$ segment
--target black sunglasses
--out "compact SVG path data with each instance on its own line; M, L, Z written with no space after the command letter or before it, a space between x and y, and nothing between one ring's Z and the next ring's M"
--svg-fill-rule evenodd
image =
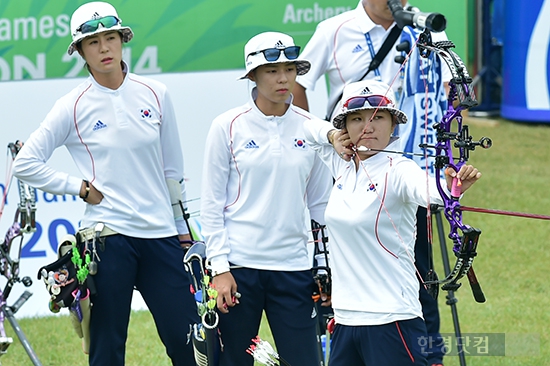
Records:
M263 53L266 60L270 62L277 61L280 57L283 52L288 60L294 60L298 58L300 50L300 46L291 46L283 49L275 48L271 48L263 50L250 53L247 57L253 56L260 53Z

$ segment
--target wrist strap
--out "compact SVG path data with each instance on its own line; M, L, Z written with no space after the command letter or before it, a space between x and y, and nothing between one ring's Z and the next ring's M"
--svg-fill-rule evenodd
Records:
M83 180L83 182L84 182L86 186L85 189L85 193L83 197L81 198L85 201L88 197L90 192L90 184L88 180Z

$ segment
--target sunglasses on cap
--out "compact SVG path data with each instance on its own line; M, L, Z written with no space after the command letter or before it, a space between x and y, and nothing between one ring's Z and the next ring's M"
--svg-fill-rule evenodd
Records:
M120 19L114 16L108 16L97 19L90 20L82 24L76 31L85 34L94 32L98 29L100 24L105 28L110 28L120 23Z
M300 46L291 46L283 49L271 48L259 51L254 52L248 55L247 58L256 54L263 53L266 60L270 62L277 61L280 57L281 53L283 52L288 60L294 60L298 58L300 50Z
M378 108L379 107L393 106L393 102L388 98L384 96L378 95L368 95L370 96L357 97L353 97L349 99L344 103L343 107L349 110L358 109L366 107Z

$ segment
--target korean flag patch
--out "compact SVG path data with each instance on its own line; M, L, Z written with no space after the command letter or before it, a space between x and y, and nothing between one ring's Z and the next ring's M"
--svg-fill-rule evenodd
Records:
M294 141L294 148L303 150L307 150L307 145L305 139L301 138L295 138Z

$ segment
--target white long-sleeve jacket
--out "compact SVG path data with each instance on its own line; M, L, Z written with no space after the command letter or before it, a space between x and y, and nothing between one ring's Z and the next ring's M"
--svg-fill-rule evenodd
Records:
M251 268L271 270L305 270L312 267L307 248L309 226L306 222L306 208L309 208L310 217L320 223L324 223L323 217L332 181L328 171L314 151L305 142L303 122L317 117L289 103L288 111L282 116L265 116L254 103L257 91L253 89L251 98L247 104L223 113L213 121L206 141L202 182L201 209L202 233L207 243L207 254L215 273L227 271L230 263Z
M183 182L183 158L174 111L166 88L163 84L128 72L120 88L113 90L102 86L91 76L70 92L58 100L38 129L32 133L17 156L13 168L15 176L37 188L53 194L79 195L83 179L89 180L105 196L99 205L87 204L81 227L87 227L101 221L118 233L143 238L160 238L188 232L182 219L176 225L167 186L166 179L181 181L183 195L186 187ZM67 148L82 176L73 176L46 165L54 150L62 145Z

